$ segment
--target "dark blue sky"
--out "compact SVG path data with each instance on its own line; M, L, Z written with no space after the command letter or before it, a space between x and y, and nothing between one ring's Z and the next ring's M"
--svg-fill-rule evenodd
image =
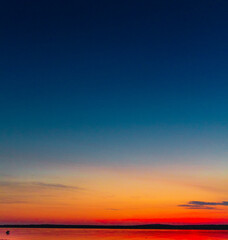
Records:
M183 159L183 155L194 156L205 156L219 153L224 157L228 133L227 129L228 115L228 73L227 69L228 51L228 2L224 0L212 1L173 0L147 1L124 0L120 1L81 1L42 1L15 1L3 0L0 7L1 36L0 41L1 81L0 94L1 112L0 125L2 149L1 159L7 166L9 162L46 161L52 159L79 161L83 155L89 161L121 161L127 158L138 161L145 158L147 163L164 154L167 161L172 158Z

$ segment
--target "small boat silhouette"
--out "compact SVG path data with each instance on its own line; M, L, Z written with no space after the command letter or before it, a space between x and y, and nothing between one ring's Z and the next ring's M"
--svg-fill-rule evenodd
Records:
M7 232L6 230L6 234L9 235L10 233L9 229Z

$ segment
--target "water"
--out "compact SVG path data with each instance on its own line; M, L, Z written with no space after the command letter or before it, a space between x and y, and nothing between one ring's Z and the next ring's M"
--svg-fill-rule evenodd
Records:
M0 240L64 240L126 240L145 240L143 239L152 240L190 240L223 240L228 239L228 231L214 230L157 230L121 230L87 229L10 229L11 234L7 236L5 233L7 229L0 229Z

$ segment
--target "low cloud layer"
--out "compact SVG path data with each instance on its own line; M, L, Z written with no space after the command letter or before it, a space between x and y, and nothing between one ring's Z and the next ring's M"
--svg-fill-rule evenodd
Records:
M179 206L177 207L181 207L189 209L217 209L216 206L228 206L228 201L216 202L212 202L196 201L191 201L186 204L177 205Z

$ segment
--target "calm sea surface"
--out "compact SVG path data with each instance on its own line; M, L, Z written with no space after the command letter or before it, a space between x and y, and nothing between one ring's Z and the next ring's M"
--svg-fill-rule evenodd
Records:
M101 229L97 230L91 229L10 229L11 233L8 237L5 233L7 229L0 229L0 240L63 240L112 240L141 240L145 239L152 240L168 239L177 240L181 239L186 240L221 240L228 239L228 231L218 231L196 230L105 230Z

